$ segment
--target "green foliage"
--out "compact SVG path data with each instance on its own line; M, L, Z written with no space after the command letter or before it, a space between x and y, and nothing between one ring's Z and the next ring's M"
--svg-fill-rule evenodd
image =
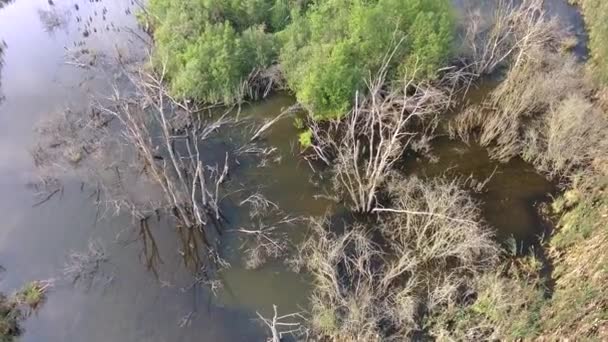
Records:
M275 49L271 36L265 33L261 27L252 27L239 34L227 22L208 26L194 43L188 44L180 55L175 56L177 65L169 62L169 74L172 78L172 91L180 96L193 98L212 103L231 103L240 99L243 95L242 83L255 68L262 68L270 65Z
M302 148L307 148L311 146L312 144L312 131L309 129L305 131L300 133L299 136L299 142Z
M584 16L589 34L589 47L595 76L601 81L608 82L608 42L606 38L608 35L608 2L604 0L575 0L571 2L578 3L581 7Z
M299 101L319 119L342 116L349 108L357 90L362 90L366 78L381 67L388 52L397 47L390 66L392 75L396 77L417 71L419 77L432 77L450 51L453 31L453 17L449 0L333 0L309 3L305 0L150 0L149 6L156 43L154 63L157 67L165 66L173 91L176 95L214 103L233 103L244 97L244 84L253 70L266 68L278 60L281 64L289 87L294 91Z
M22 331L20 325L23 320L27 318L32 311L37 309L44 301L46 297L46 287L40 282L35 281L27 284L19 291L10 297L0 292L0 342L10 342L20 335Z
M446 0L381 0L377 1L355 0L330 0L313 4L305 14L294 15L292 24L279 34L282 45L280 60L288 83L300 102L320 120L343 115L351 105L357 91L363 90L365 79L383 65L386 55L396 47L390 66L392 77L399 77L416 71L419 78L432 77L449 53L452 40L454 19L452 14L450 2Z
M24 305L29 308L34 310L40 306L46 298L45 288L38 282L34 281L27 284L17 293L16 297L20 304Z
M158 68L165 66L173 92L180 97L187 97L210 103L231 103L239 101L244 95L244 83L253 71L267 67L276 60L278 51L272 32L283 28L289 21L289 8L295 7L295 0L150 0L148 11L152 17L156 48L153 59L154 65Z

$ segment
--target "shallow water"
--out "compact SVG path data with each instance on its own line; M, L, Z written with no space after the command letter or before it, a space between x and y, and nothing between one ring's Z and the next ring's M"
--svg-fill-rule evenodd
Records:
M193 277L178 252L181 240L169 223L161 221L150 226L162 260L158 269L159 279L145 267L142 243L128 216L96 221L97 211L86 188L82 191L80 181L67 179L64 192L41 206L31 207L36 202L33 191L27 184L36 180L35 170L29 150L36 142L34 128L40 120L67 107L77 110L86 108L91 96L108 93L107 76L65 63L66 48L85 48L96 53L97 62L120 55L125 56L143 49L141 41L128 31L137 29L131 12L136 9L131 1L108 1L66 0L51 6L47 0L17 0L0 11L0 36L6 43L1 84L6 99L0 105L0 263L7 270L2 275L0 290L9 291L30 280L56 278L57 282L40 312L25 323L24 341L241 341L262 340L263 329L255 320L256 311L267 315L276 303L281 313L295 312L305 307L309 287L306 276L289 272L280 262L272 262L256 272L243 269L237 250L241 242L235 235L227 235L223 253L233 266L220 274L225 286L215 297L202 287L192 287ZM434 151L440 158L438 163L417 162L415 156L405 161L405 168L415 173L433 176L453 165L455 174L484 179L498 167L481 198L487 202L484 208L488 221L504 236L514 235L525 241L541 232L531 204L545 199L552 186L519 160L502 166L491 162L483 150L439 139L434 144ZM313 198L320 191L309 182L313 175L308 165L296 153L296 130L290 119L283 119L274 126L265 142L280 149L281 161L262 168L245 163L235 168L232 183L249 189L260 188L266 196L292 215L322 215L331 208L331 203ZM61 279L62 270L70 251L84 251L92 239L105 246L109 261L102 269L102 282L90 287L73 285ZM273 117L295 101L290 96L277 95L269 99L244 108L241 115L262 118ZM222 205L230 219L230 229L248 225L247 213L237 206L239 195L227 199ZM295 242L306 235L305 225L289 228ZM181 318L190 314L191 322L179 328Z
M451 140L446 137L438 137L431 143L432 149L431 154L438 160L433 160L412 154L407 157L401 166L407 174L423 177L457 177L474 189L476 184L486 183L482 190L473 196L479 200L485 220L495 231L499 241L505 241L513 237L522 253L529 247L537 244L540 239L548 233L548 228L539 215L537 208L539 204L547 202L556 191L556 186L536 172L533 167L520 159L516 158L507 163L501 163L491 160L486 149L474 143L467 145L461 142Z

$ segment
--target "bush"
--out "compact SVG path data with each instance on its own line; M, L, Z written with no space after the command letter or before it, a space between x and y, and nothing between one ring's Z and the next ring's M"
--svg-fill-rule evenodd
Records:
M311 3L300 0L151 0L149 6L156 45L153 61L158 68L165 66L175 95L213 103L232 103L241 100L246 94L248 78L254 71L267 68L279 59L288 82L300 102L319 119L341 116L350 108L356 91L362 89L365 78L379 69L387 52L398 46L390 68L394 77L416 71L418 77L432 77L450 51L454 22L449 0L335 0Z
M0 293L0 342L10 342L15 340L22 332L21 323L45 301L46 297L46 292L51 283L47 281L43 282L34 281L27 284L19 291L13 295L7 297L4 293Z
M280 59L288 84L302 104L319 119L334 118L345 114L352 103L356 90L364 90L365 77L376 73L383 63L386 53L397 47L391 65L391 74L395 77L416 71L419 77L431 77L449 54L452 40L454 20L448 0L384 0L374 1L352 0L331 0L314 4L306 13L295 17L293 22L280 36L283 46Z
M406 179L393 179L389 186L393 211L380 213L380 220L367 224L350 225L341 236L334 233L328 221L313 221L313 236L307 241L299 254L299 262L313 275L312 312L311 322L314 333L338 341L377 341L410 339L423 329L422 318L443 311L447 306L460 304L479 276L495 265L498 250L489 231L480 221L480 212L474 201L453 182L442 180L424 181L416 178Z
M151 16L156 46L153 58L154 65L158 68L165 66L172 90L176 95L210 103L224 103L228 104L240 101L244 96L249 75L258 69L265 69L276 60L278 52L272 32L283 28L289 21L289 14L285 9L295 7L296 0L178 0L174 1L160 0L151 0L148 6L148 11Z

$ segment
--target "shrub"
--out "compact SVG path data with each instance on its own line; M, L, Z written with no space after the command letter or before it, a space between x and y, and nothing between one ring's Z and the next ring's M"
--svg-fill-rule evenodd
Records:
M224 103L228 104L240 101L244 97L249 76L258 69L266 69L277 57L277 50L271 30L281 28L289 22L284 9L294 6L295 1L287 0L231 0L227 1L213 0L151 0L147 10L152 17L156 47L153 58L154 65L159 68L166 67L172 90L176 95L211 103Z
M334 234L328 221L313 221L313 236L306 242L299 255L299 262L313 275L312 312L312 328L317 335L326 336L335 341L376 341L409 339L423 330L422 317L444 311L446 306L458 306L474 284L474 279L494 265L498 251L491 234L481 222L476 204L456 183L443 180L423 181L416 178L406 179L393 179L389 187L394 210L379 213L381 219L366 225L358 223L347 227L342 235Z
M302 148L307 148L311 146L312 144L312 139L313 135L312 131L308 129L309 130L304 131L299 134L299 142Z
M290 88L307 109L321 119L341 116L350 108L356 91L362 89L366 78L382 66L386 52L397 47L391 67L393 77L415 72L421 78L432 77L449 54L454 30L454 20L449 0L334 0L311 3L300 0L151 0L148 11L157 46L152 60L157 67L165 67L175 95L213 103L232 103L241 100L246 94L248 78L254 71L267 68L279 59Z
M283 44L280 59L288 84L302 104L319 119L334 118L343 115L351 105L356 91L364 90L365 78L379 70L383 63L386 52L396 48L391 67L393 77L418 70L419 77L432 77L450 51L454 22L449 0L384 0L374 1L352 0L331 0L314 4L305 14L295 17L293 22L280 36Z

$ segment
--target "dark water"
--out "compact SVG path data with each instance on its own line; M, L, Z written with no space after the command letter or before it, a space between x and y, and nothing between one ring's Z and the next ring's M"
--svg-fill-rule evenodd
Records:
M214 296L202 287L192 287L193 275L184 265L179 253L180 237L168 222L152 223L151 230L162 261L158 269L158 279L144 266L141 241L129 217L121 216L97 222L97 209L92 203L89 191L82 191L80 182L66 174L64 193L43 205L34 207L34 192L26 185L37 180L35 170L29 151L37 139L33 129L40 121L68 107L76 111L87 107L91 96L108 94L107 76L65 63L66 49L87 48L97 63L144 49L141 41L129 31L136 30L134 3L126 0L106 1L71 0L57 1L51 6L47 0L18 0L0 9L0 39L6 42L1 80L5 101L0 104L0 263L7 270L2 275L0 290L9 291L30 280L56 278L56 284L39 313L27 321L22 341L245 341L262 340L263 329L255 320L256 310L267 315L276 303L281 313L295 312L306 306L309 287L306 276L291 273L279 262L272 262L260 270L249 271L242 266L238 251L241 241L236 237L227 235L223 252L233 266L220 274L226 286ZM545 199L552 186L521 161L498 165L490 161L483 149L439 139L433 145L439 163L417 162L415 156L407 159L404 166L409 172L434 176L444 172L449 166L454 174L482 179L494 174L481 197L486 202L484 209L488 221L506 236L513 235L524 240L537 235L540 229L531 204ZM323 215L332 205L314 197L320 191L309 182L313 175L308 165L297 154L295 129L290 119L283 119L275 125L264 142L280 150L281 162L264 167L244 164L234 170L233 181L248 189L260 188L266 196L292 215ZM92 239L104 246L109 259L102 272L111 282L89 288L74 285L62 280L62 270L70 251L84 251ZM278 95L244 109L242 115L263 118L273 117L295 101L289 96ZM248 224L247 213L234 204L241 198L237 195L227 199L225 204L233 229ZM296 241L306 236L306 226L296 225L290 228L291 237ZM554 0L556 10L580 19L562 0ZM180 319L188 314L191 323L180 328ZM580 28L579 19L573 19L574 26Z
M414 174L420 177L458 177L466 184L472 188L476 188L478 184L485 183L482 189L478 192L474 189L475 196L482 204L483 215L487 223L495 229L498 240L505 241L510 238L514 238L518 242L519 248L526 248L536 244L547 232L547 226L540 217L537 209L538 205L549 200L556 191L556 186L537 173L532 166L517 158L507 163L500 163L490 159L486 149L473 143L467 145L459 141L453 141L446 137L435 138L432 144L432 155L437 160L430 160L421 156L409 155L401 166L407 174Z

